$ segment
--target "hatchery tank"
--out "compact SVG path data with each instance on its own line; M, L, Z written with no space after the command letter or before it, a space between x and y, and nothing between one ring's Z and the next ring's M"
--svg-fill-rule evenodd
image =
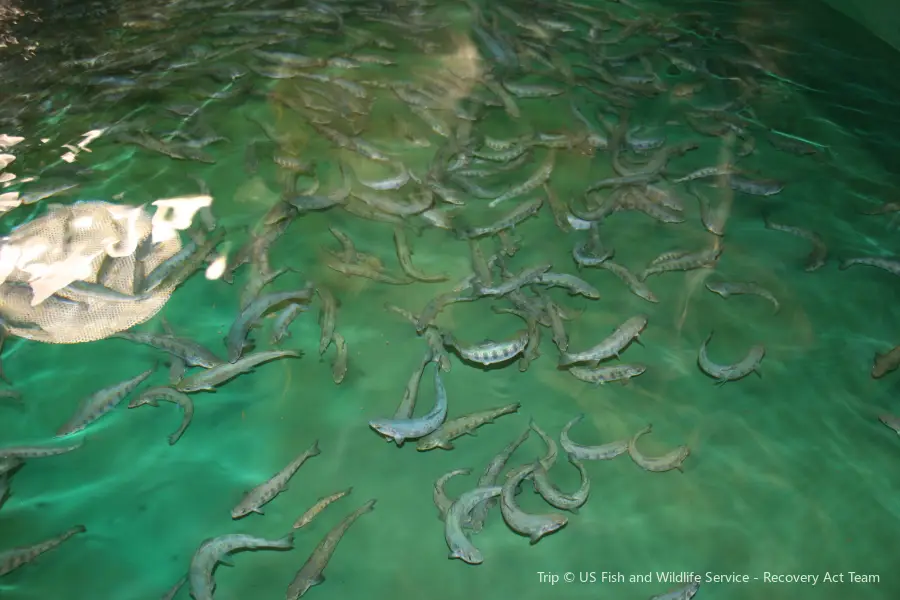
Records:
M900 11L871 1L439 0L207 0L7 1L0 9L0 595L9 600L89 600L313 598L616 600L885 600L900 596L893 550L900 531L900 485L894 475L900 442L897 228L900 224L897 77Z

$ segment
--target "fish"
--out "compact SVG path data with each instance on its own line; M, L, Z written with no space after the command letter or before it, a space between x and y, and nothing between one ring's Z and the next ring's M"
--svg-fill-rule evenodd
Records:
M489 225L485 226L469 228L459 232L459 236L463 239L469 239L498 234L509 229L513 229L522 222L535 215L539 212L543 205L543 198L539 197L535 199L521 204L510 212Z
M216 387L240 375L248 372L257 366L273 360L291 357L298 358L303 357L303 352L298 350L275 350L271 351L262 351L243 356L235 362L227 362L207 370L194 373L184 378L175 385L175 389L182 392L189 393L200 391L215 391Z
M726 299L733 295L739 295L748 294L760 296L773 304L774 310L773 314L777 314L780 309L780 303L770 291L754 282L731 282L724 281L720 282L706 282L706 288L710 291Z
M235 363L241 357L246 345L246 339L251 329L267 311L275 306L284 302L305 303L311 299L314 289L314 285L310 283L301 289L281 292L274 292L266 294L257 298L243 310L231 327L225 340L229 363Z
M80 449L83 445L84 441L79 441L75 443L67 446L14 446L0 447L0 460L16 460L41 458L65 454ZM8 468L5 472L12 470Z
M877 267L886 271L894 275L900 276L900 260L892 258L880 257L858 257L842 260L839 267L840 270L846 270L852 266L861 265Z
M0 510L8 499L10 495L10 482L11 476L8 472L0 473Z
M438 517L440 521L445 521L450 508L454 501L449 498L445 492L444 487L451 478L462 475L469 475L472 471L469 467L462 469L456 469L444 474L437 479L433 486L433 501L438 511ZM468 524L468 515L464 521Z
M321 334L319 346L319 354L323 355L332 342L335 331L337 307L338 305L337 301L333 294L325 287L320 285L316 287L316 291L321 301L321 307L319 317L319 322L321 329Z
M712 362L707 355L707 346L713 335L712 331L700 347L698 358L698 365L703 372L714 379L719 386L731 381L736 381L754 372L758 377L762 377L759 371L760 364L765 355L765 347L760 344L751 347L746 356L737 363L726 365L720 365Z
M430 412L420 418L392 419L374 419L369 422L369 426L378 433L387 438L394 440L397 446L402 446L406 440L423 438L436 431L446 420L448 408L448 401L447 394L440 375L440 369L434 368L434 382L436 397L435 405Z
M345 338L339 332L335 331L332 336L336 349L335 357L332 363L332 375L334 383L341 384L346 376L348 368L349 353L347 344Z
M345 490L337 492L321 498L311 507L297 519L293 525L293 529L301 528L307 525L328 506L352 492L353 488L351 487Z
M652 303L658 303L659 300L641 279L625 267L609 260L605 260L596 266L612 273L622 281L629 289L633 294Z
M590 479L583 464L570 454L568 460L579 472L581 476L581 483L578 489L571 494L566 494L557 488L550 480L547 470L539 461L535 462L532 478L535 489L548 504L559 509L577 513L579 508L587 502L590 492Z
M518 274L496 285L485 284L476 280L473 284L473 289L476 294L481 296L500 297L518 290L524 286L539 280L541 276L552 268L552 264L543 264L537 266L525 269Z
M405 230L399 226L394 227L394 237L396 252L401 269L405 274L414 280L429 283L433 283L446 281L450 278L445 274L434 275L428 275L418 270L412 263L412 254L406 234Z
M163 293L169 293L179 286L197 270L220 242L224 239L226 232L224 228L218 228L213 232L201 243L192 242L186 245L177 253L162 263L146 276L136 291L139 295L152 292Z
M86 528L82 525L77 525L55 537L32 545L16 547L2 552L0 552L0 578L18 569L27 564L31 563L43 554L58 547L73 536L86 532Z
M828 249L824 241L818 233L803 228L775 223L768 218L768 215L764 215L763 218L766 229L787 233L799 237L808 241L812 244L812 249L806 260L804 270L808 272L816 271L825 265L828 257Z
M696 595L699 590L700 584L695 581L675 590L661 594L655 595L648 600L691 600Z
M323 573L334 553L340 541L348 529L359 517L372 511L377 501L372 499L349 515L336 526L324 537L288 586L286 600L297 600L305 594L311 587L323 583L325 579Z
M426 451L438 448L449 450L453 449L452 440L467 434L472 435L477 428L488 423L493 423L496 418L517 412L522 405L517 402L508 405L471 413L445 422L435 431L417 441L416 450L421 451Z
M882 414L878 416L879 421L900 435L900 418L890 414Z
M258 550L262 549L281 550L291 550L293 546L293 533L289 534L279 539L272 540L241 533L233 533L204 540L195 552L191 559L188 575L190 593L194 600L213 600L216 586L213 575L218 563L231 564L228 555L239 550Z
M590 299L600 299L600 292L592 285L580 278L572 274L545 272L538 276L536 283L548 287L559 287L567 289L570 295L580 295Z
M528 333L526 329L518 332L513 339L503 342L495 342L491 340L472 346L463 346L450 334L444 334L444 344L455 350L463 359L483 365L488 365L504 363L511 360L520 354L528 344Z
M349 263L326 259L325 264L328 268L348 276L360 277L392 285L408 285L413 283L414 279L403 277L396 277L373 267L367 264L357 263Z
M643 374L646 370L646 366L642 364L616 364L614 365L593 367L575 366L568 369L569 373L579 380L597 385L613 382L621 382L626 385L632 378Z
M129 403L128 408L135 408L144 405L158 406L157 400L162 399L179 405L182 409L184 414L180 427L169 436L169 444L174 445L181 437L191 423L194 411L193 403L189 396L169 386L156 386L147 389Z
M119 339L124 339L132 342L151 346L168 353L184 361L187 366L209 368L222 364L222 360L204 346L189 339L167 334L162 335L145 332L120 332L109 337Z
M539 463L534 463L519 467L512 472L502 487L500 503L502 516L507 525L516 533L528 537L532 545L536 544L540 539L565 527L568 522L568 518L560 513L538 514L532 514L522 511L515 502L515 492L524 479L533 474Z
M482 503L501 495L502 489L499 485L489 487L480 487L464 492L448 509L445 521L445 540L450 550L449 559L459 559L469 564L480 564L484 561L482 554L471 542L466 536L463 527L473 509Z
M569 432L572 427L583 419L583 414L575 417L564 426L560 435L560 444L568 455L580 460L609 460L617 457L627 452L628 448L629 439L619 440L596 446L584 446L573 442L569 436Z
M479 478L477 487L481 488L490 487L496 485L497 480L514 452L528 439L533 428L529 427L517 438L508 444L497 454L490 461ZM498 501L495 497L477 505L471 512L469 525L476 534L482 530L488 513L491 507Z
M537 434L545 444L547 447L547 454L538 461L544 469L549 470L557 460L558 454L558 447L554 439L544 432L532 418L529 424L529 428Z
M682 468L682 464L690 454L689 446L683 445L659 457L646 457L638 451L636 444L639 438L652 431L652 425L648 425L636 433L629 442L628 449L629 454L633 461L644 470L652 472L663 472L675 469L683 472Z
M652 275L672 271L681 271L692 270L700 268L711 268L715 265L722 253L722 248L720 244L716 244L714 247L697 252L691 253L683 253L666 260L656 260L642 272L639 278L643 281Z
M394 414L393 419L400 420L407 420L411 418L416 404L420 382L426 367L433 361L432 353L429 349L425 354L423 359L411 375L405 388L403 397Z
M291 303L279 311L275 317L272 328L271 343L274 345L279 344L283 339L291 337L291 333L288 329L294 320L301 314L309 310L309 306L304 304Z
M143 382L156 370L155 366L138 375L102 389L83 400L75 412L56 432L56 437L66 436L81 431L115 408L118 404Z
M639 341L639 337L648 323L648 316L641 314L630 318L617 327L608 337L595 346L587 350L575 353L565 352L561 353L558 365L562 367L578 363L592 362L596 363L613 357L618 358L623 351L634 341Z
M263 483L246 493L239 503L232 509L231 514L232 519L239 519L252 513L263 514L262 507L273 500L279 494L286 489L290 480L307 460L320 454L317 439L311 446L280 471Z
M493 208L505 201L528 193L540 187L550 179L555 163L555 150L551 149L548 153L545 159L534 173L523 182L513 187L496 197L488 203L489 208Z
M874 379L878 379L895 370L900 366L900 345L885 353L876 353L874 358L873 365L870 376Z

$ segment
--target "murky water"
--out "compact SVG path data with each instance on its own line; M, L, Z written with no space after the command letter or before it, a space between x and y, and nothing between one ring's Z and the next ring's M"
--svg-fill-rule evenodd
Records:
M274 318L250 332L256 349L302 349L303 358L271 361L208 392L192 393L194 419L174 446L166 440L182 421L182 409L169 402L129 409L128 399L69 440L52 439L86 396L159 364L144 386L170 385L167 354L120 338L63 346L9 337L2 350L3 368L22 404L1 397L0 446L84 444L74 452L27 461L9 480L12 493L0 512L0 551L49 539L80 523L87 530L0 580L4 599L124 600L158 598L184 575L202 540L235 532L277 539L320 497L354 488L296 532L292 551L243 552L215 571L216 599L279 598L324 535L370 498L378 504L349 529L310 597L335 598L645 598L684 586L659 579L661 572L700 573L700 599L887 599L900 592L891 551L898 534L897 436L877 418L897 408L895 374L871 378L872 357L896 345L895 274L865 265L839 270L842 259L893 255L897 213L866 215L893 201L898 128L890 69L897 56L816 5L790 9L770 3L634 3L372 3L182 2L70 8L13 26L2 78L0 134L17 136L2 193L64 190L39 202L15 206L22 196L5 196L5 231L46 213L48 206L96 199L149 209L154 199L207 194L225 239L208 258L236 257L246 242L280 230L228 283L204 268L176 288L163 310L133 330L162 334L165 325L225 358L224 340L259 273L288 268L259 293L296 289L311 281L337 298L336 331L346 340L350 366L341 384L334 383L335 344L319 357L321 300L315 295L278 347L270 344ZM491 272L495 285L537 264L577 276L601 293L595 300L527 280L519 294L447 305L432 324L464 345L511 339L527 327L522 317L495 311L523 304L545 323L558 305L573 353L595 346L628 318L644 313L649 321L639 340L607 364L646 365L629 383L587 384L560 367L551 329L541 326L540 355L522 372L517 361L485 368L451 354L451 371L441 373L452 417L519 402L519 410L454 441L452 450L417 451L414 440L397 448L368 427L369 420L392 416L429 343L391 304L416 314L473 273L472 245L460 235L541 197L540 212L499 235L486 235L474 242L486 257L501 256ZM450 559L432 496L434 480L453 469L473 469L447 484L451 499L474 487L485 465L532 422L553 438L580 413L570 437L585 446L630 438L649 423L654 429L636 444L649 457L688 445L683 471L645 472L627 455L586 463L591 497L563 529L531 545L493 508L473 542L485 559L477 566ZM656 303L641 298L606 267L576 268L572 250L593 238L577 215L591 218L611 261L638 275L661 253L721 250L717 261L646 278ZM317 440L321 450L259 514L232 521L231 508ZM737 363L755 343L766 347L758 373L718 386L698 368L698 351L712 331L708 357L719 364ZM780 310L760 295L717 296L706 287L719 282L756 282L777 300ZM394 235L405 231L415 269L442 282L413 281L398 263ZM561 453L549 476L566 493L578 488L580 477ZM548 454L534 432L508 463L509 470ZM516 502L529 513L556 512L526 483ZM435 394L431 364L422 379L415 415L430 411ZM283 203L331 197L330 208L298 211ZM706 166L726 172L683 184L674 181ZM584 194L593 183L637 172L629 185L605 182L597 194ZM338 272L349 263L400 285ZM491 209L488 203L526 181L529 187ZM350 256L329 228L352 239L358 256ZM708 582L706 574L745 577L747 582ZM743 194L741 180L776 194ZM770 582L766 578L802 575L816 581ZM711 204L706 227L695 191ZM801 236L771 228L771 223L802 228Z

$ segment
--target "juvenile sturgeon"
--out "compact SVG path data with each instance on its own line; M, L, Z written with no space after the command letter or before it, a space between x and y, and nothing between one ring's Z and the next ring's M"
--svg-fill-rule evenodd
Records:
M580 295L590 299L600 299L600 292L592 285L580 278L574 275L565 273L560 273L544 272L538 276L536 282L541 285L548 287L560 287L566 289L570 295Z
M559 509L577 513L579 508L587 502L590 492L590 479L583 464L570 454L567 459L579 472L581 476L581 483L578 489L571 494L567 494L558 489L550 480L547 469L542 466L539 461L535 465L533 473L533 481L535 489L549 505Z
M237 533L224 535L204 540L193 555L190 564L188 576L190 593L194 600L214 600L213 596L216 586L213 575L218 563L229 564L227 555L239 550L257 550L261 549L284 550L289 550L293 548L293 534L289 534L281 539L271 540L250 535Z
M661 594L655 595L648 600L691 600L696 595L699 590L700 584L695 581L680 588Z
M286 600L297 600L302 596L312 587L325 582L324 571L331 559L340 541L348 529L359 517L372 511L377 501L372 499L349 515L336 526L323 538L289 585L286 596Z
M642 436L652 431L652 425L649 425L636 433L629 442L628 449L629 455L636 464L645 470L653 472L663 472L675 469L683 472L681 466L690 453L689 446L683 445L659 457L646 457L637 450L636 444L638 439Z
M613 365L601 366L596 367L574 366L568 369L569 373L579 380L597 385L613 382L621 382L626 385L632 378L643 374L646 370L646 366L642 364L617 364Z
M268 480L247 493L243 498L231 511L232 519L239 519L251 513L264 514L261 508L286 489L290 480L308 459L319 455L318 441L315 441L310 448L306 450L280 471Z
M501 495L502 488L497 486L475 488L464 493L449 507L445 521L445 540L450 550L448 558L452 559L458 558L469 564L480 564L484 561L482 554L471 542L466 536L463 530L463 525L468 519L470 513L477 506Z
M83 400L74 414L58 430L55 436L60 437L81 431L112 410L126 397L155 371L155 366L136 376L100 390Z
M726 299L733 295L757 295L767 300L773 304L776 315L780 308L780 303L769 290L753 282L706 282L706 288L710 291Z
M885 353L875 353L871 375L872 379L878 379L895 370L900 366L900 346L897 346Z
M332 375L334 383L341 384L345 377L348 369L349 352L345 338L339 332L335 331L332 336L336 350L335 357L332 363Z
M497 484L497 480L514 452L528 439L533 428L529 427L517 438L511 442L492 458L484 470L478 481L478 488L492 487ZM477 533L481 531L490 508L497 502L497 498L492 498L478 505L471 511L469 526Z
M86 532L86 528L82 525L77 525L58 536L32 545L16 547L0 553L0 577L4 576L11 572L16 570L27 564L31 563L44 553L54 549L75 535Z
M762 344L752 346L746 356L738 362L730 365L720 365L711 361L707 353L707 346L713 335L712 331L700 347L698 358L698 365L703 372L714 379L719 386L731 381L736 381L745 377L751 373L755 373L761 378L759 370L760 364L765 355L765 348Z
M680 254L674 257L663 260L656 260L639 276L642 281L655 274L674 271L684 271L702 268L710 268L714 266L718 260L722 252L722 246L717 243L714 247L697 252Z
M234 363L227 362L207 370L198 372L188 376L177 383L175 387L178 391L188 393L200 391L215 391L216 387L240 375L248 372L257 366L270 361L290 357L299 358L303 356L303 352L291 350L277 351L273 350L257 352L243 356Z
M828 253L828 249L821 236L817 233L803 228L775 223L770 220L767 215L764 215L764 223L766 228L772 230L787 233L799 237L808 241L812 244L812 249L806 260L804 269L808 272L816 271L826 264Z
M336 325L337 301L333 294L324 286L318 285L316 288L316 292L321 301L321 306L319 316L319 324L321 328L321 335L319 345L319 355L324 354L333 340Z
M882 269L894 275L900 276L900 260L882 257L859 257L842 260L839 266L840 270L846 270L852 266L859 265L871 266Z
M499 407L475 412L447 421L431 434L418 440L416 450L421 451L426 451L438 448L449 450L453 449L452 440L467 434L471 434L479 427L488 423L493 423L496 418L517 412L521 405L518 402Z
M446 419L448 407L447 393L440 376L440 369L434 368L434 382L436 397L435 405L430 412L420 418L398 419L374 419L369 422L369 426L381 435L394 440L397 446L402 446L405 440L422 438L436 431Z
M638 315L627 320L619 326L606 338L595 346L587 350L575 353L568 352L560 353L559 366L566 366L578 363L593 362L600 362L614 357L618 358L623 351L634 341L639 341L639 336L648 323L647 315Z
M574 418L564 426L560 435L560 443L568 455L580 460L607 460L615 458L625 453L628 449L629 439L618 440L605 444L594 446L583 446L572 441L569 436L569 432L572 427L583 419L583 414Z
M544 536L559 530L567 524L568 518L564 515L558 513L542 514L532 514L526 513L519 508L515 501L515 492L524 479L531 475L539 465L536 463L522 466L513 471L510 476L502 487L501 496L501 512L505 522L515 532L529 538L532 545L537 543Z
M150 405L154 407L158 407L157 400L162 399L177 404L182 408L184 413L181 425L176 431L171 434L168 439L170 445L174 445L180 438L191 423L194 411L193 403L189 396L169 386L155 386L145 390L137 397L129 403L128 408L135 408L144 405Z
M547 447L547 452L544 457L538 460L538 461L543 468L549 470L557 460L558 454L558 447L554 439L541 429L533 419L531 419L529 425L530 430L533 430L541 439Z
M444 334L444 344L455 350L463 359L483 365L500 364L511 360L520 354L528 344L528 330L522 330L511 340L503 342L488 341L474 346L463 346L450 334Z
M226 344L228 351L228 361L233 364L240 358L245 348L247 337L251 329L267 311L276 305L285 302L306 303L311 299L314 289L313 284L307 284L303 289L280 292L273 292L256 298L247 308L243 310L238 318L231 327L226 338Z
M428 275L418 270L412 262L412 252L404 228L397 225L394 229L394 239L396 252L401 269L406 275L415 280L428 283L442 282L448 280L448 276L443 274L437 275Z
M308 524L329 505L338 500L351 493L353 488L351 487L347 489L321 498L301 516L297 519L293 525L293 529L301 528Z
M451 478L462 475L470 475L472 470L468 467L463 469L456 469L442 475L434 482L433 489L433 501L438 512L438 517L440 521L445 521L449 510L454 501L449 498L444 489L444 487Z
M644 282L628 269L623 266L609 260L605 260L596 266L612 273L624 283L634 295L653 303L659 303L658 299Z
M52 447L53 446L18 446L4 447L0 448L0 461L8 460L13 462L26 459L41 458L65 454L81 448L83 445L83 441L79 441L73 445ZM0 472L7 472L13 469L9 468L4 471L0 468Z

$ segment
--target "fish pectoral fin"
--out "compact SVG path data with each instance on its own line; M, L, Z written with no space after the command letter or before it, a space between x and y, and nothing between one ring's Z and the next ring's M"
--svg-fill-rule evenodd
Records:
M758 369L754 369L753 372L761 379L762 379L762 375L760 371Z
M311 579L310 584L313 586L322 584L325 580L325 576L324 575L320 573Z
M439 447L446 450L450 450L454 449L454 444L453 446L452 442L447 441L439 444Z
M579 514L579 508L577 507L573 507L568 510L573 514Z
M644 346L643 342L642 341L639 336L635 336L633 339L634 342L642 346Z
M466 436L467 435L474 437L478 437L477 432L476 430L470 430L466 432Z
M265 514L263 510L260 508L255 508L250 511L258 514L263 515Z
M531 546L537 543L541 538L543 533L537 532L531 534L529 538Z
M233 567L234 565L230 556L224 556L220 558L219 557L218 564L220 564L226 566Z

